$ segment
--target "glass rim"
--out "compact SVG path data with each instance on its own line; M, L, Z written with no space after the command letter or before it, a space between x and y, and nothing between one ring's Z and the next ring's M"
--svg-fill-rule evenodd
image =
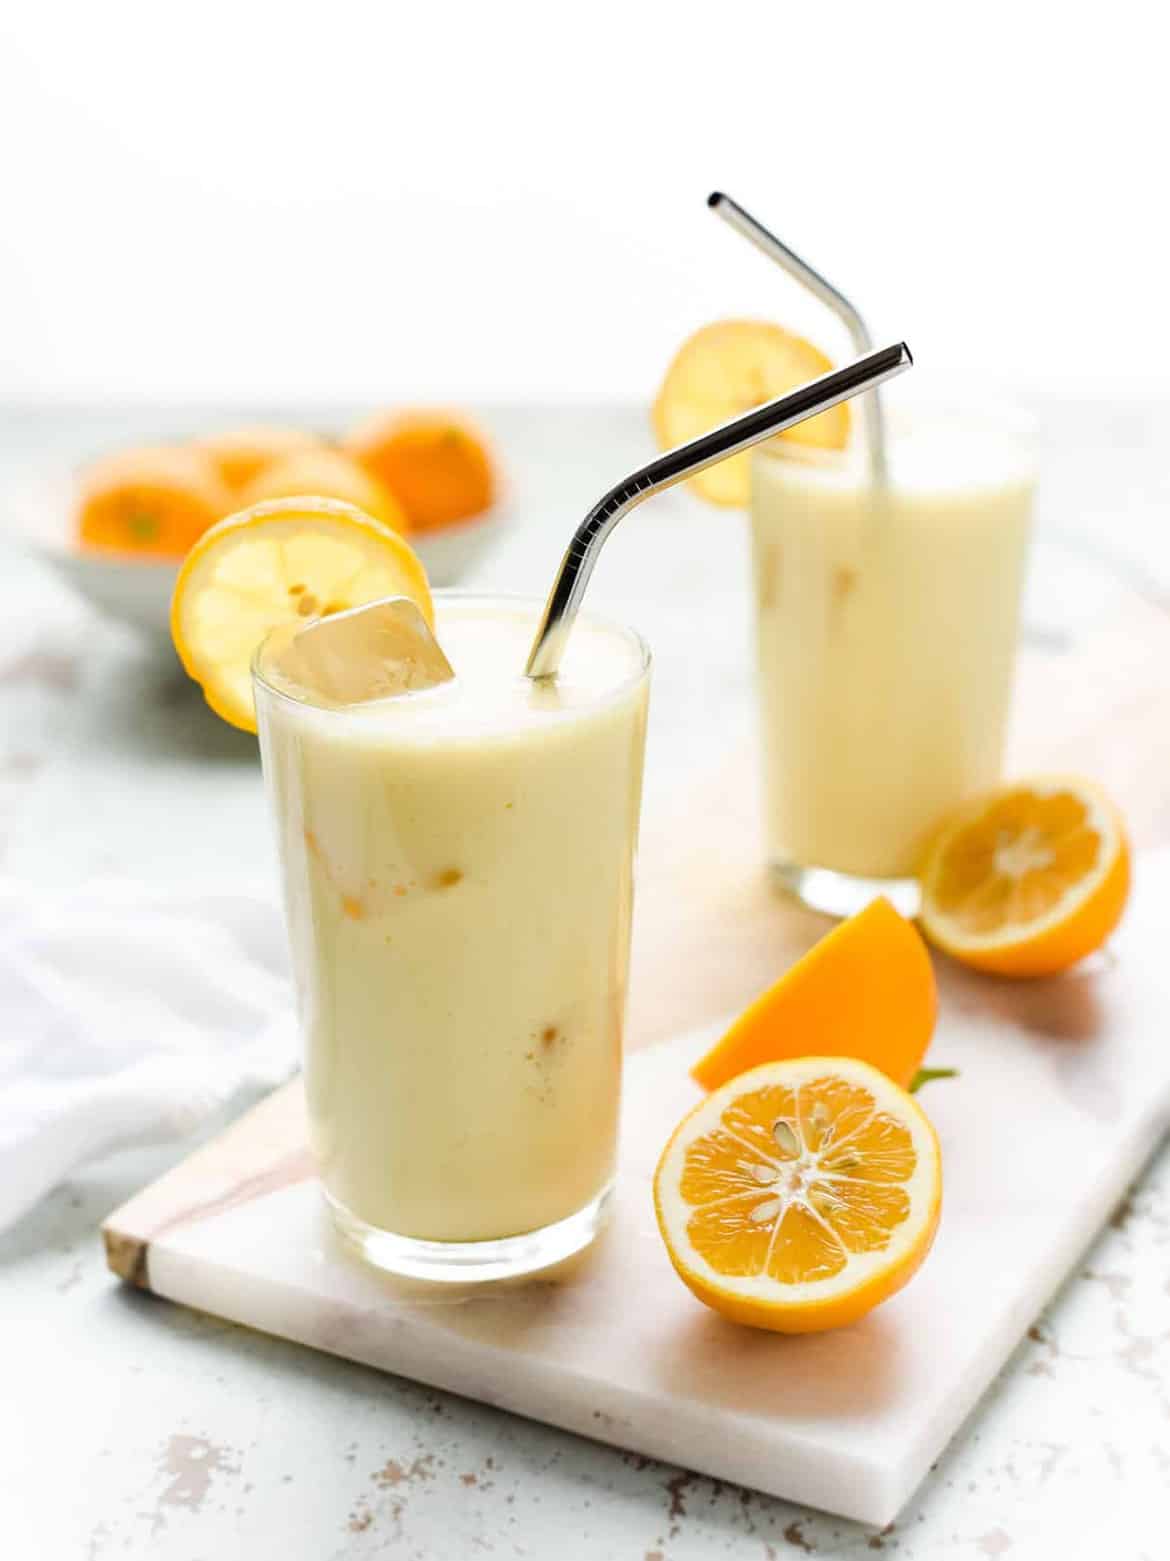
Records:
M262 668L261 663L266 650L275 636L289 627L281 623L268 631L252 655L250 669L254 693L261 691L287 707L325 717L352 718L355 711L393 702L425 699L433 689L412 691L357 705L324 704L315 699L300 697L273 681ZM583 609L576 620L580 624L591 624L623 637L636 651L638 664L631 674L586 703L555 714L562 718L574 714L584 714L604 707L645 682L650 672L653 658L649 644L641 633L627 624L591 609ZM490 591L446 587L433 590L434 603L458 602L488 606L499 604L532 608L537 622L545 606L545 598L518 592ZM520 668L517 676L525 676ZM357 604L364 607L374 603Z
M888 441L899 436L899 425L908 423L911 428L955 427L970 432L986 431L988 435L1025 448L1033 470L1038 463L1037 453L1042 425L1038 414L1023 401L1008 395L981 395L977 389L950 389L946 381L938 392L907 387L900 396L883 396ZM757 444L750 453L753 458L792 462L811 470L838 471L864 451L861 422L855 415L848 443L840 450L808 445L782 435Z

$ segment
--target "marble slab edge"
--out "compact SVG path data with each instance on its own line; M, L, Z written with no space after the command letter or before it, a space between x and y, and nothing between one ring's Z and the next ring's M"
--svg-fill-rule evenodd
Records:
M316 1175L307 1143L302 1085L299 1076L272 1093L217 1136L112 1212L100 1226L108 1268L123 1281L148 1291L153 1289L150 1273L151 1244L176 1229Z

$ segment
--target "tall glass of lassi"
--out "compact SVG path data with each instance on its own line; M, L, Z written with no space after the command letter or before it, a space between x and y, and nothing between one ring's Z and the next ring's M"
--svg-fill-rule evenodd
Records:
M631 631L586 613L578 623L556 679L536 683L522 674L542 607L535 602L438 594L436 633L456 676L434 687L360 704L332 705L285 681L261 651L255 667L256 704L265 773L277 821L287 915L305 1046L305 1080L311 1140L335 1224L367 1259L386 1270L419 1278L470 1280L513 1276L545 1267L588 1245L603 1222L614 1170L636 841L650 666L646 645Z
M863 447L841 453L773 443L754 452L751 507L767 851L775 877L809 905L832 914L847 915L881 891L911 914L917 905L916 866L931 831L958 802L998 781L1009 705L1034 484L1031 429L1017 418L954 409L890 419L887 483L875 484Z

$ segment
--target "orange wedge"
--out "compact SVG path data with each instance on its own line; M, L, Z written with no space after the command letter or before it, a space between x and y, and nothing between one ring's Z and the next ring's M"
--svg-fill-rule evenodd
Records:
M935 1236L941 1203L941 1158L934 1130L914 1099L870 1064L847 1058L807 1057L765 1064L723 1086L698 1105L674 1131L655 1172L654 1195L659 1228L675 1270L699 1300L733 1321L779 1332L813 1332L852 1323L903 1286L922 1263Z
M652 425L661 449L669 449L831 370L832 362L812 343L769 322L738 319L717 322L703 327L684 342L669 367L652 409ZM750 497L750 455L746 453L725 460L689 480L693 491L717 505L746 508ZM850 411L843 403L777 436L777 440L836 450L844 448L849 435Z
M746 1009L716 1045L691 1069L694 1079L710 1091L760 1063L815 1054L858 1058L877 1067L896 1083L907 1088L919 1068L931 1040L937 1016L937 990L931 958L918 932L884 899L879 899L831 931Z
M922 872L922 926L930 941L967 965L1008 976L1039 976L1061 971L1102 946L1123 915L1130 887L1130 850L1119 811L1096 785L1076 778L1056 777L1016 783L968 805L945 825L930 847Z
M423 565L400 535L352 505L321 497L270 500L228 517L203 535L184 561L172 597L171 626L175 646L188 674L201 685L208 703L225 720L248 731L256 731L250 668L255 651L272 629L285 623L317 617L390 596L409 596L433 625L433 606Z

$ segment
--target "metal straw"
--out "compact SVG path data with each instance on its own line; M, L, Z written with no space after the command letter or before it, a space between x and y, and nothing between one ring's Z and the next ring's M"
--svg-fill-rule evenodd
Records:
M708 196L708 206L730 226L756 246L763 254L783 268L825 304L845 326L855 351L861 355L873 349L872 336L862 316L853 304L818 272L726 194L717 191ZM864 400L863 409L871 474L875 485L884 484L887 477L886 449L882 408L875 390Z
M875 351L752 410L668 452L638 470L608 491L580 523L564 556L545 608L525 670L530 678L554 676L603 543L626 513L640 502L709 467L903 372L914 362L904 341Z

